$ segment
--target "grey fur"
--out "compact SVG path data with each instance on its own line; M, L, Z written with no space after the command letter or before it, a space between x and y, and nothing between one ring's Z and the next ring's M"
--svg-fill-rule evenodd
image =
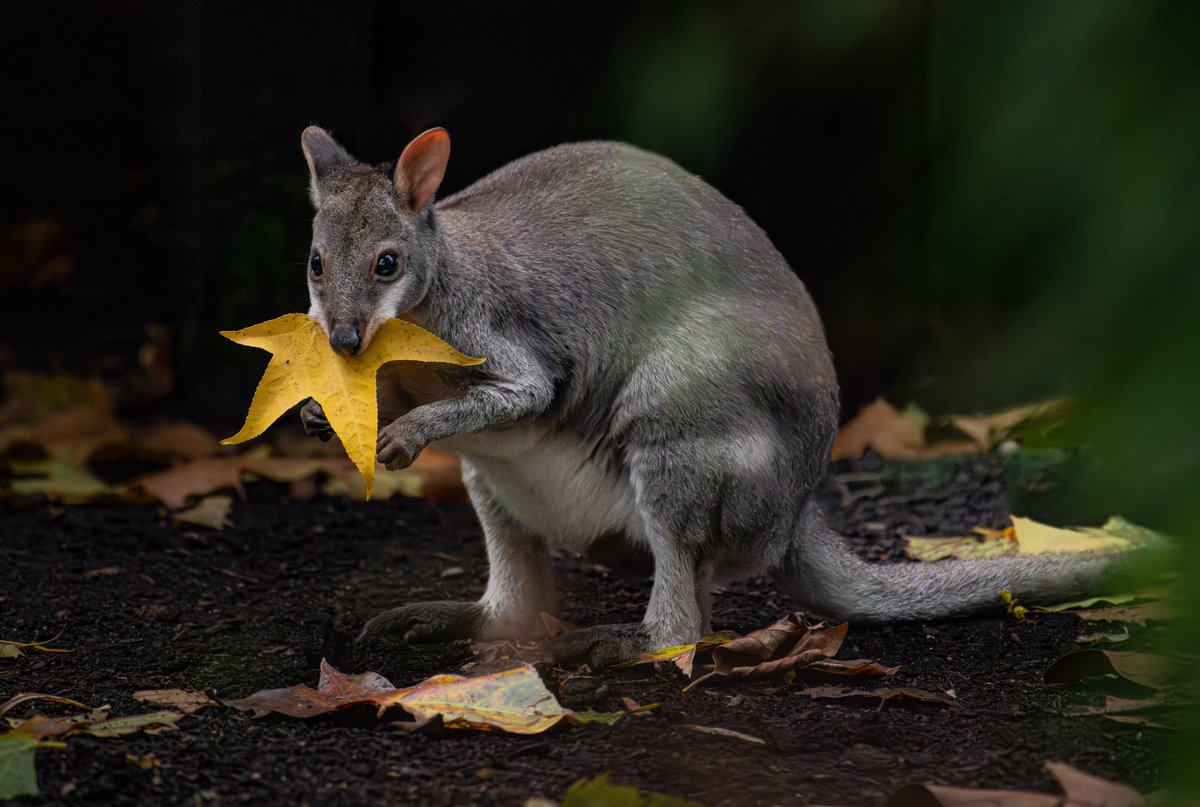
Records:
M602 534L620 531L651 550L657 569L643 624L599 626L560 638L551 657L605 663L640 649L689 642L708 631L711 579L774 570L800 602L834 616L871 620L931 618L994 606L1000 587L1033 597L1075 593L1097 580L1107 561L1056 557L883 566L859 562L825 526L810 497L826 469L838 411L836 380L818 314L804 286L761 230L736 206L698 178L660 157L617 142L562 145L513 162L452 197L413 213L385 167L322 163L313 171L314 245L324 256L325 276L310 279L312 314L327 330L351 319L362 327L364 345L387 317L399 316L423 325L467 354L488 357L475 368L390 365L381 377L380 461L402 468L430 443L461 453L469 491L484 529L492 569L487 591L477 605L406 605L373 620L365 632L398 625L415 639L453 638L469 624L481 636L539 633L538 612L556 608L548 546L581 548ZM406 271L392 283L371 279L370 266L381 248L402 253ZM326 134L307 131L305 153L345 154ZM315 434L328 430L317 410L304 416Z

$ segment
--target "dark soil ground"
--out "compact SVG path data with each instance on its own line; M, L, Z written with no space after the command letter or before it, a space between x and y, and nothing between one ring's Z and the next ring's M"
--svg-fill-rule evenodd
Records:
M569 706L620 709L622 696L662 707L613 725L563 726L539 737L449 730L410 734L382 728L361 713L312 720L252 719L227 708L183 718L178 732L113 739L72 738L66 749L37 752L43 803L199 804L211 801L257 803L521 804L533 794L557 800L574 780L609 772L615 780L718 805L881 804L897 787L914 781L1054 791L1043 762L1056 759L1148 791L1158 787L1172 748L1160 737L1095 716L1069 716L1069 706L1099 702L1100 692L1083 684L1043 686L1041 673L1085 631L1075 616L1041 616L1023 621L998 616L877 628L851 627L842 658L870 657L902 668L888 684L956 694L963 708L815 702L780 681L718 683L684 696L673 671L647 667L574 678L564 699ZM415 600L475 597L482 589L486 566L478 528L468 507L408 500L368 503L329 499L292 501L271 485L258 484L234 510L235 527L221 533L179 527L152 508L58 507L33 499L5 505L0 514L0 638L46 638L65 628L61 643L77 650L68 656L32 653L0 667L0 700L18 690L62 694L126 714L149 711L130 697L136 689L180 687L231 699L263 688L315 682L322 656L346 672L377 670L399 686L460 669L472 659L466 646L352 645L352 638L365 619L384 607ZM877 559L895 558L900 533L950 534L1004 521L1012 500L1011 476L997 457L943 463L934 473L900 472L879 462L840 466L821 495L857 550ZM638 619L650 588L646 575L612 572L590 559L559 560L565 619L582 624ZM746 632L766 625L789 611L789 603L768 580L754 579L729 585L715 599L714 628ZM687 730L685 726L723 727L760 738L764 745ZM130 760L149 755L159 762L145 769Z

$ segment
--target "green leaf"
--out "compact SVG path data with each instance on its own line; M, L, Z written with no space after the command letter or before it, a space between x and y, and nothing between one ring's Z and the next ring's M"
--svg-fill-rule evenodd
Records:
M562 803L562 807L704 807L701 803L660 793L643 793L634 785L612 785L608 773L591 780L581 779L571 786Z
M0 800L8 800L19 796L38 795L39 791L37 783L34 760L38 742L31 737L11 733L0 736Z
M577 711L570 715L571 722L579 724L594 723L599 723L611 726L627 714L626 712L599 712L589 707L586 711L581 712Z
M1056 613L1071 610L1087 609L1101 603L1113 606L1125 604L1137 599L1141 596L1133 592L1120 594L1099 596L1080 600L1048 605L1034 605L1030 607L1036 611Z

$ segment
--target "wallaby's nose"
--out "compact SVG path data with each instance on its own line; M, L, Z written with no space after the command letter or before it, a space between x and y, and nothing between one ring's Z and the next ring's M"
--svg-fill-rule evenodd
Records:
M353 356L357 351L360 344L360 335L357 325L351 324L336 324L329 335L330 346L338 353L344 356Z

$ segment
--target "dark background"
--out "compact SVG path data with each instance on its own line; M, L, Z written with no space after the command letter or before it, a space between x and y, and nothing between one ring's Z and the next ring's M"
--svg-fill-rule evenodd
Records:
M882 392L937 412L981 410L1072 392L1084 402L1072 438L1091 445L1097 463L1080 488L1093 505L1173 532L1190 553L1180 569L1200 571L1200 416L1200 47L1200 3L1109 0L716 2L562 4L369 2L201 3L112 1L5 3L0 17L0 367L96 373L118 385L125 414L182 413L220 430L237 426L260 366L215 333L306 308L307 202L298 133L313 121L329 128L362 160L394 160L410 137L435 124L449 128L455 145L444 191L454 191L516 156L569 139L618 138L662 153L702 176L748 210L808 284L824 317L843 387L845 415Z
M922 287L928 162L925 127L933 6L894 4L862 19L835 19L829 6L801 6L782 15L755 14L724 4L606 3L564 8L533 4L318 3L189 5L136 2L65 6L8 6L0 39L9 117L0 225L8 229L34 216L49 217L62 228L50 251L67 253L74 267L66 281L31 289L9 280L0 339L16 364L93 368L97 355L134 355L148 321L168 326L178 384L170 402L228 424L236 421L243 390L221 366L234 356L214 332L306 308L307 199L298 132L312 121L329 128L362 160L394 160L410 137L435 124L449 128L455 149L443 191L452 192L515 157L561 142L595 138L624 139L673 157L747 208L805 280L823 309L851 408L913 374L905 355L934 336Z

